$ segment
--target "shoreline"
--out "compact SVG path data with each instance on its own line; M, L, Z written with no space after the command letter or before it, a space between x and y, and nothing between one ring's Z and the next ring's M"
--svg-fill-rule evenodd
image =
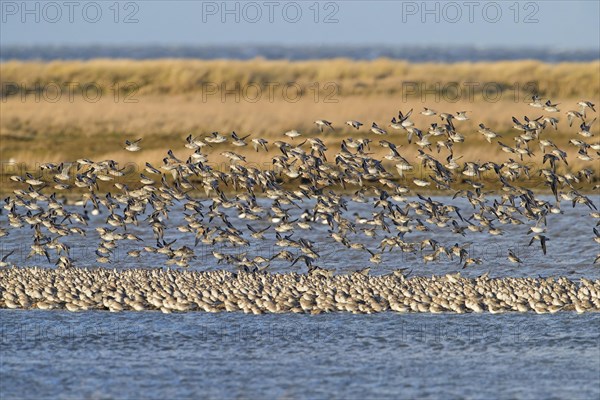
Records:
M129 269L121 270L102 268L47 269L35 267L13 267L0 269L0 308L82 311L89 310L126 311L199 312L298 313L352 312L358 315L390 311L401 313L494 313L517 312L553 313L561 311L600 312L600 280L579 279L579 282L562 277L536 278L489 278L486 274L476 278L465 278L458 274L408 278L399 270L387 275L373 276L356 273L341 275L331 275L325 270L318 269L309 274L288 273L282 274L231 272L223 270L205 272L155 269Z
M451 197L461 189L467 189L466 184L452 191L439 189L422 190L421 188L415 189L411 188L411 191L404 196L408 199L418 198L419 195L435 198L446 198ZM66 206L73 206L85 201L85 191L77 192L68 193L54 192L61 201L64 201ZM211 201L212 197L206 195L204 191L198 189L189 191L190 196L199 201ZM552 190L543 188L525 188L531 191L534 195L547 196L553 196ZM359 186L338 190L336 193L343 195L350 196L362 188ZM583 187L578 193L586 195L600 194L599 188L590 187ZM16 185L14 190L4 190L0 189L0 197L15 196ZM221 191L227 196L234 196L237 191L227 188ZM256 192L254 196L258 199L268 199L268 194L261 192ZM282 189L290 191L294 189L292 182L282 185ZM499 191L496 197L502 197ZM372 188L380 188L376 184ZM107 192L100 192L105 196Z

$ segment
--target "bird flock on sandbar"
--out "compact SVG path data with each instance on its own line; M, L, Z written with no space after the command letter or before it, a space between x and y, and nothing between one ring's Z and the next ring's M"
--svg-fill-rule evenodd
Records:
M73 312L90 310L121 311L160 311L164 313L197 311L212 312L240 312L256 314L289 312L316 314L332 312L349 312L357 314L367 314L391 311L399 313L443 313L476 313L533 312L540 314L573 311L579 313L600 311L600 280L581 279L577 282L564 278L490 278L487 273L475 278L465 278L458 273L441 276L407 278L400 270L380 276L366 275L359 272L330 276L319 271L309 275L295 273L275 274L222 271L208 271L141 269L75 268L74 269L15 268L0 270L0 308L49 310L64 309Z
M196 245L214 246L212 253L217 263L230 265L245 273L267 271L274 261L304 266L310 274L334 273L319 266L319 244L304 238L301 232L321 227L337 246L368 254L371 263L378 264L387 252L421 253L425 263L445 258L457 260L457 265L464 269L483 262L469 252L467 236L504 234L503 225L522 225L531 245L535 244L544 255L552 242L546 231L549 216L562 213L561 204L582 208L598 227L600 216L593 198L580 190L579 182L588 182L597 195L600 142L592 143L595 105L588 101L579 101L577 109L566 112L568 128L573 135L568 144L585 167L577 171L570 169L567 150L559 148L552 140L559 125L558 105L534 95L529 105L545 116L512 118L514 144L497 132L500 128L480 124L477 133L461 133L461 122L474 118L465 111L450 113L424 108L421 114L433 120L429 127L421 129L411 120L413 110L393 116L389 125L348 120L345 129L325 119L315 121L315 135L305 135L294 129L281 134L281 140L273 141L251 135L228 134L188 135L179 150L169 149L160 165L146 162L134 179L114 160L95 161L83 158L70 162L42 164L40 170L10 177L20 187L4 200L2 223L0 236L10 235L12 230L30 228L33 235L28 257L42 257L59 268L70 268L77 264L70 251L69 236L86 236L93 230L100 240L95 252L96 263L118 266L112 255L123 240L140 245L127 252L127 257L143 260L146 252L164 256L166 265L180 268L197 267ZM460 148L466 139L482 134L481 156L500 149L507 158L504 162L462 160ZM448 230L458 239L442 244L432 235L424 240L412 240L413 232L429 232L432 228ZM268 258L245 251L253 241L272 240L278 250ZM251 145L254 152L268 154L269 168L257 168L237 151ZM468 201L463 209L431 198L426 193L432 190ZM527 183L535 177L552 193L552 200L541 199ZM213 167L208 157L216 152L229 161L227 172ZM126 140L123 151L143 152L143 139ZM133 233L131 227L147 227L154 237L150 242ZM65 194L80 195L81 210L68 205ZM367 214L349 213L353 202L370 207ZM523 263L514 249L506 249L506 258L512 263ZM340 139L339 149L329 150L325 142L325 137ZM377 145L389 153L378 160L371 151ZM103 217L105 224L89 226L90 215ZM13 266L10 252L3 255L0 267ZM600 244L600 234L594 226L588 239ZM367 247L362 238L377 238L378 246ZM194 245L180 245L185 234L193 238ZM174 225L168 214L178 213L182 222ZM590 263L600 263L600 254L590 256ZM531 162L537 157L539 170L533 172ZM342 140L344 129L355 134Z

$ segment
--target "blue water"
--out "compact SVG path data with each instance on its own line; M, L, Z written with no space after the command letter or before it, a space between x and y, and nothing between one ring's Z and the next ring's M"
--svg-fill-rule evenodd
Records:
M350 249L334 241L328 234L329 225L315 223L312 230L295 229L291 239L305 238L314 242L314 247L320 256L316 265L341 273L348 273L371 265L373 275L385 274L403 266L412 271L412 275L428 276L459 272L465 276L474 277L489 272L491 277L520 276L532 277L565 276L571 279L600 279L600 268L593 261L600 248L593 240L596 221L589 216L590 209L580 203L574 207L563 201L562 208L563 214L548 214L547 219L547 255L543 254L539 241L528 246L532 235L526 232L535 223L522 218L526 225L496 224L505 232L498 236L467 231L464 237L451 232L452 226L441 228L432 225L427 232L414 231L405 235L405 241L415 243L431 237L448 248L458 242L468 250L470 256L482 258L482 264L463 269L457 258L449 259L444 255L438 260L425 263L422 256L431 252L429 248L413 253L404 253L396 248L382 253L382 264L370 264L370 253ZM246 247L232 247L221 244L207 245L200 243L194 247L195 234L178 232L177 226L185 225L183 204L175 203L165 223L165 241L175 241L174 248L185 245L194 250L195 258L188 267L194 270L237 269L234 265L219 264L212 254L213 250L234 255L245 254L249 259L258 256L270 258L282 250L288 250L297 256L303 253L297 248L277 246L273 223L266 218L251 222L256 229L271 227L265 234L265 240L252 239L246 225L248 221L239 218L236 208L223 209L230 222L251 241ZM141 216L139 226L128 226L127 231L138 235L144 242L121 240L105 267L115 268L164 267L167 259L165 255L143 252L143 258L133 258L126 255L129 250L140 250L144 246L157 244L147 222ZM54 267L57 255L50 250L51 262L39 255L28 258L34 231L9 227L5 214L0 216L0 226L7 227L9 234L0 240L0 257L12 251L8 261L20 266ZM86 236L72 235L61 240L70 246L70 254L76 266L85 267L99 266L95 252L101 241L96 230L97 226L111 227L106 223L107 211L103 209L101 215L91 216L88 227L79 225L87 232ZM373 251L378 251L381 240L388 234L379 228L375 237L368 237L358 229L356 234L347 234L350 242L360 242ZM272 260L268 271L282 273L293 271L302 273L307 269L301 261L292 266L292 262L284 260ZM373 204L349 203L344 216L354 222L354 212L363 217L372 217ZM474 210L464 198L432 197L437 201L458 206L464 218L470 217ZM314 200L298 201L299 208L289 207L292 220L298 218L305 210L314 208ZM516 265L506 258L510 248L524 263ZM272 204L269 199L259 199L257 203L267 208ZM219 220L215 219L211 222L204 218L206 226L219 226ZM68 206L67 210L82 213L82 207ZM540 198L554 203L553 197L539 196ZM204 209L208 208L212 201L203 201ZM489 197L488 203L493 205L493 198Z
M0 310L1 343L0 398L216 398L395 398L471 398L475 399L506 398L538 399L544 398L595 399L600 397L600 315L564 312L552 315L520 314L489 315L419 314L401 315L390 313L371 315L331 314L314 316L304 315L248 315L236 313L207 314L203 313L169 314L150 312L115 314L95 311L82 313Z
M162 46L158 45L146 46L103 46L99 45L83 46L59 46L3 46L0 61L13 59L26 60L86 59L103 58L155 59L160 58L235 59L245 60L254 58L300 60L336 58L341 57L356 60L371 60L379 58L401 59L413 62L434 62L491 61L532 59L546 62L593 61L599 59L598 49L574 49L494 47L483 48L468 46L354 46L350 45L298 46L266 45L220 46Z
M600 313L515 314L407 314L386 313L374 315L333 314L315 315L278 314L264 315L188 313L167 315L157 312L85 312L0 310L0 398L178 399L183 398L338 398L342 399L467 398L477 399L504 398L538 399L543 398L600 399ZM422 254L384 253L382 264L373 268L372 274L385 273L399 267L410 267L414 276L457 272L474 276L490 271L491 276L557 276L598 279L600 268L591 264L599 246L592 240L594 223L585 207L565 204L561 215L548 215L548 254L544 256L538 244L528 246L527 226L503 225L504 236L469 233L461 240L446 229L408 234L412 242L431 237L448 246L457 240L473 242L469 253L482 258L483 264L462 271L456 259L423 264ZM327 227L316 224L315 229L294 234L319 242L320 265L344 274L368 264L368 255L349 250L327 238ZM19 265L53 266L41 257L26 258L31 242L32 231L11 229L0 245L1 254L15 250L9 260ZM106 214L91 217L86 238L69 237L72 253L78 266L96 265L94 251L99 242L95 228L105 222ZM184 235L174 228L181 223L182 212L176 205L165 229L165 238L193 247L193 235ZM111 258L110 268L140 267L139 260L126 257L126 251L143 245L127 241ZM207 246L198 245L192 269L235 268L217 263ZM248 257L276 252L272 230L265 241L247 247ZM275 261L271 267L274 272L304 271L304 266ZM143 266L161 267L165 260L158 255L146 255ZM524 260L524 265L510 265L505 254L510 247ZM147 225L127 228L153 244ZM347 212L369 215L369 205L353 204ZM469 206L461 199L439 198L445 203L455 203L467 212ZM381 235L376 238L359 237L370 248L377 248ZM246 223L231 215L231 223L242 228ZM256 221L257 228L269 222ZM293 213L300 213L309 202Z

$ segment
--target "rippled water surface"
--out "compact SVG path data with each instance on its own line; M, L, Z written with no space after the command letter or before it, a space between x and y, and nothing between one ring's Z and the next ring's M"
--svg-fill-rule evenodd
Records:
M126 312L117 314L95 311L85 312L0 310L0 398L277 398L539 398L600 399L600 315L593 313L580 315L570 312L547 315L525 314L442 314L438 315L385 313L374 315L330 314L326 315L247 315L239 313L193 313L164 315L158 312ZM564 215L548 215L548 254L544 256L538 243L527 246L530 236L525 225L498 225L505 233L499 236L469 233L464 238L447 228L407 234L404 240L416 242L432 237L445 246L468 242L470 255L483 258L484 264L460 271L470 277L489 271L491 276L538 276L563 275L573 278L600 278L600 268L591 264L599 247L592 241L594 222L585 206L563 204ZM338 245L327 234L328 226L317 224L312 231L295 231L293 238L303 237L313 241L321 257L316 264L342 273L368 266L369 254ZM383 253L383 263L372 270L375 275L400 267L409 267L414 275L444 274L461 270L456 259L423 264L423 253L407 254L395 250ZM9 260L17 264L51 266L42 258L26 259L32 234L30 229L11 230L2 240L2 253L16 250ZM107 214L91 217L88 237L68 241L78 266L96 266L94 251L100 241L93 228L104 223ZM123 240L111 258L110 268L163 267L166 257L148 254L141 259L131 259L125 253L142 245ZM274 245L274 232L270 230L265 241L254 241L246 248L217 248L223 252L269 257L281 249ZM166 240L177 239L176 246L194 246L194 235L180 233L176 228L183 220L176 207L167 220ZM199 244L191 268L198 270L236 267L219 265L210 252L216 248ZM358 233L350 238L375 251L384 234L381 230L374 239ZM277 261L271 264L272 271L305 271L304 265ZM370 218L372 205L352 204L345 216L352 219L354 213ZM151 245L155 243L147 226L142 221L139 227L127 227ZM460 199L436 198L442 202L456 204L468 215L470 206ZM233 225L244 230L247 221L239 220L233 210L226 210ZM525 263L519 267L505 258L510 247ZM296 216L314 204L308 202L290 212ZM251 221L256 228L269 226L269 221ZM4 227L7 217L0 217Z
M438 261L424 263L423 256L432 252L429 246L414 253L405 253L396 248L382 253L382 264L372 266L372 274L381 274L406 266L415 275L447 274L461 270L465 276L477 276L489 271L491 276L567 276L573 280L581 277L600 279L600 264L592 265L600 246L593 241L593 228L597 221L590 217L590 209L580 203L574 208L566 201L561 206L562 214L548 214L546 235L549 239L545 257L538 241L528 246L532 234L526 231L536 223L521 216L522 225L493 223L504 232L495 237L486 232L476 233L465 230L465 237L452 232L452 225L441 228L426 223L423 216L414 215L410 225L415 226L417 217L431 230L424 232L415 229L403 237L405 242L417 243L430 238L449 248L456 243L465 245L470 257L482 258L483 263L463 270L458 258L449 259L443 254ZM243 236L249 240L249 246L233 247L218 242L214 245L194 244L194 233L181 233L177 227L185 225L183 204L177 204L172 207L167 220L162 218L166 226L164 238L168 242L176 240L171 247L178 248L184 245L194 249L195 257L190 263L190 269L207 270L236 267L219 264L212 254L213 250L238 256L270 258L285 248L277 246L274 228L277 224L270 221L266 215L263 220L251 221L239 219L237 209L223 209L232 225L244 232ZM296 227L293 232L284 233L294 240L304 238L314 242L314 248L320 256L315 265L343 273L363 268L369 264L370 254L365 251L350 249L331 239L328 224L312 223L313 230L303 230ZM149 224L141 216L138 226L128 225L127 230L143 238L144 242L122 240L114 250L107 268L164 267L167 259L165 255L142 252L143 258L133 258L126 255L129 250L140 250L144 245L157 246ZM98 266L95 252L101 241L95 228L101 226L113 228L106 223L107 211L92 217L87 228L74 223L86 229L87 237L73 235L60 240L69 245L76 266ZM53 266L42 256L27 258L32 242L32 229L9 229L10 234L1 240L1 255L15 249L9 260L17 265ZM394 236L399 233L391 223L389 233L377 228L375 237L367 236L362 229L374 226L357 223L355 232L347 235L349 241L362 243L373 252L378 252L381 241L385 236ZM371 201L365 204L349 202L344 217L355 223L357 216L373 219L373 212L380 212L382 208L374 209ZM476 210L463 198L433 197L438 202L459 206L462 217L469 218ZM292 267L289 261L275 259L269 264L272 272L307 271L301 260ZM296 219L305 211L314 208L314 200L297 202L298 206L286 205L292 219ZM269 227L264 240L252 239L247 224L257 229ZM507 258L509 248L524 262L520 265L510 263ZM208 227L224 227L222 222L205 217L203 221ZM262 199L258 202L267 209L271 206L270 200ZM298 248L286 248L295 256L302 254ZM462 227L468 224L451 213ZM6 214L0 217L1 226L6 226ZM82 213L82 207L70 207L71 211ZM205 213L212 201L203 201ZM552 197L540 196L544 200L554 202ZM488 204L493 205L494 198L488 198ZM52 262L57 258L51 250ZM600 199L591 199L600 205ZM405 204L397 203L404 209ZM121 227L117 232L125 232Z
M489 315L420 314L402 315L391 313L371 315L334 314L313 316L303 315L248 315L236 313L194 313L165 315L157 312L126 313L88 312L82 313L0 310L2 329L0 375L2 398L359 398L548 398L597 399L600 395L600 315L565 312L552 315L518 314Z

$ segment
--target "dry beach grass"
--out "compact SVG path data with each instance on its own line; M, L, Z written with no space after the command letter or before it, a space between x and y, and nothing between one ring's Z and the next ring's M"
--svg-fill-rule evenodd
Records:
M15 161L20 169L31 169L43 162L59 162L81 158L106 159L138 164L159 162L170 147L177 153L187 135L201 136L213 131L242 133L263 137L271 142L284 139L282 132L297 128L305 137L324 136L331 154L336 152L342 139L355 135L355 131L342 124L349 119L357 119L369 125L374 121L385 127L400 108L404 113L414 107L413 120L417 126L424 128L440 119L417 114L425 106L443 112L469 111L470 120L461 122L457 129L469 139L457 148L456 155L475 161L497 161L506 159L498 146L482 148L486 141L475 131L481 121L505 137L501 140L509 144L517 133L512 127L511 116L529 115L534 118L544 113L527 105L534 88L560 106L561 112L555 115L562 121L558 131L548 130L550 139L569 153L569 168L575 171L583 166L576 157L576 147L568 145L565 111L577 108L577 102L584 99L600 104L600 62L548 64L535 61L488 63L420 64L388 60L362 61L339 60L291 62L256 59L249 61L158 60L154 61L108 60L49 62L7 62L0 64L0 76L3 94L0 119L0 159L3 163L2 175L14 174L14 164L5 164L9 160ZM77 88L90 84L103 90L98 101L89 101L76 88L71 99L68 94L69 82L78 84ZM135 154L121 151L124 140L143 137L143 151ZM333 121L336 131L320 133L312 121L323 118ZM249 148L239 151L252 163L264 164L264 158ZM210 159L216 166L227 161L218 154L224 150L207 148ZM238 100L234 94L222 95L219 88L233 89L237 82L242 90ZM54 102L47 99L56 88L52 82L62 85L60 100ZM256 102L247 100L253 96L250 85L261 86L261 98ZM385 139L403 143L405 134L395 134ZM485 94L479 90L486 85L503 91ZM24 93L37 87L49 89L47 93ZM282 88L295 84L287 99ZM407 149L402 154L414 158L415 148ZM303 88L297 101L288 98L297 94L297 87ZM374 146L375 155L381 157L384 149ZM123 93L126 87L138 89L133 93ZM595 124L591 131L597 135L600 124ZM270 93L269 82L278 84ZM2 192L9 188L4 178ZM419 88L430 90L419 94Z

